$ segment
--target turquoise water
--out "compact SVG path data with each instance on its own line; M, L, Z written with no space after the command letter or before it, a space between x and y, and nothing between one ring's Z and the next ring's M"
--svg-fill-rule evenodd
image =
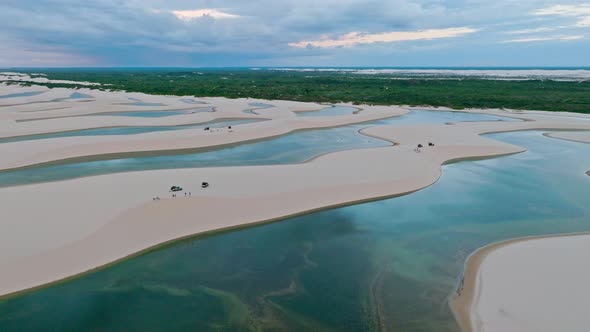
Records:
M32 92L15 93L11 94L3 95L0 96L0 99L10 98L23 97L29 97L39 95L46 92L47 91L30 91Z
M206 104L206 102L200 101L190 98L182 98L184 99L180 99L180 101L189 104Z
M70 100L74 99L86 99L95 98L92 96L87 94L77 93L79 92L73 92L69 97L61 98L57 98L50 101L53 102L61 102Z
M213 107L209 107L205 108L190 109L174 110L159 110L137 111L108 112L93 114L89 114L89 116L119 116L142 117L156 118L159 117L165 117L177 115L190 114L208 112L213 112L215 111ZM142 106L147 106L146 104Z
M132 171L162 169L244 165L279 164L301 162L325 153L348 149L387 146L388 142L362 135L358 131L363 128L374 125L407 124L429 121L433 123L444 123L450 121L495 121L501 118L495 116L454 112L434 112L418 111L404 116L381 120L373 122L326 129L300 131L256 143L250 143L204 152L143 157L127 158L82 162L53 166L45 166L9 171L0 172L0 187L69 179L78 177Z
M154 107L157 106L165 106L165 104L159 103L152 103L140 101L135 101L130 103L118 104L121 105L125 105L142 106Z
M360 125L351 126L320 130L300 131L264 141L253 143L237 145L210 151L191 153L93 161L1 172L0 173L0 187L21 184L61 180L79 177L130 171L223 166L297 163L328 152L357 148L385 146L392 145L388 142L362 135L357 131L366 126Z
M417 110L418 111L413 111L392 121L392 119L386 119L373 122L378 125L394 125L398 124L402 125L413 124L434 124L460 122L485 121L508 121L513 122L522 120L515 118L497 116L493 115L472 113L445 111L439 111Z
M330 106L317 111L301 112L296 112L296 116L333 116L346 115L350 115L359 110L353 107L343 106Z
M84 99L93 98L93 96L87 94L77 93L79 92L75 92L70 95L70 99Z
M221 128L229 126L236 126L241 124L257 122L265 120L251 119L243 119L241 120L230 120L212 121L191 125L169 126L147 126L125 127L116 127L78 130L44 134L21 136L4 138L0 138L0 144L5 143L24 141L66 137L89 136L118 135L132 135L153 132L182 130L208 127L215 128Z
M0 331L7 331L255 331L259 330L326 331L390 330L395 331L457 331L446 302L447 296L453 291L465 258L474 249L490 242L519 236L590 230L590 178L583 173L590 168L590 145L544 138L539 131L488 135L493 138L529 148L528 152L501 158L447 165L439 182L411 195L340 208L289 219L281 222L208 237L183 241L69 282L0 302Z
M263 109L275 107L275 106L270 104L258 102L253 102L255 103L249 103L249 106Z

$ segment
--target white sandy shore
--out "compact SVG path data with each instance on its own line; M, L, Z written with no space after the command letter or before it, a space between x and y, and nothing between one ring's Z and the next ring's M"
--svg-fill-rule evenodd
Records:
M468 306L458 311L469 317L462 317L470 326L463 327L465 331L490 332L520 332L587 331L590 324L590 317L587 312L590 307L590 288L586 287L590 276L590 265L587 264L590 247L590 234L518 239L494 244L483 248L470 257L469 264L470 274L465 277L472 279L460 297L469 297Z
M190 235L271 220L328 207L408 193L425 187L435 182L441 174L441 164L455 159L494 156L522 152L522 148L482 137L481 133L533 129L590 129L590 124L558 116L537 116L533 113L524 115L530 122L472 122L449 125L383 126L364 129L363 133L400 144L396 146L331 153L302 164L290 165L163 170L114 174L56 182L0 189L3 216L0 220L0 296L59 280L112 262L154 246ZM278 107L260 110L260 115L272 121L243 125L237 133L222 132L205 134L201 131L166 132L105 138L91 137L86 140L67 138L0 144L0 168L17 167L50 160L104 153L190 148L232 143L283 134L292 130L333 126L401 114L407 111L394 107L367 107L359 114L347 116L298 118L291 112L307 108L318 109L322 105L274 101L265 101ZM228 105L229 111L239 110L253 100L229 101L219 98L203 99L210 105ZM173 200L167 190L172 185L180 185L192 193L192 198L179 197ZM142 100L174 104L179 97L141 96ZM413 152L417 143L435 142L437 146L424 148L420 153ZM129 98L126 94L114 93L107 103ZM41 124L47 121L61 122L93 116L29 122ZM212 184L208 189L200 189L201 180ZM88 126L69 121L67 126ZM163 197L161 201L152 201L153 196ZM81 113L96 111L88 108ZM33 132L40 128L28 127ZM46 145L51 140L55 146Z
M555 132L547 133L546 136L554 138L560 139L577 142L590 144L590 131L577 131L575 132Z

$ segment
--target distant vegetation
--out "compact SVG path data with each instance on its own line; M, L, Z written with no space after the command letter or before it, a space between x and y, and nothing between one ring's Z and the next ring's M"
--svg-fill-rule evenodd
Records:
M96 82L109 85L95 88L172 95L217 96L232 98L248 97L266 99L278 99L311 102L348 102L387 105L444 106L456 109L471 108L503 108L590 113L590 82L562 82L545 80L512 81L469 78L460 79L454 78L429 79L419 78L404 79L390 75L368 75L334 72L293 72L266 70L229 69L217 70L189 70L151 69L89 70L60 70L42 71L49 79ZM43 84L52 87L72 87L72 85L54 84Z

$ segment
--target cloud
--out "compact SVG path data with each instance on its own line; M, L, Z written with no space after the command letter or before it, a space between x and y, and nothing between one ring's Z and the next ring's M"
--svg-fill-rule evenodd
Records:
M590 27L590 16L589 16L582 19L576 23L576 26L581 27Z
M173 10L172 12L177 18L182 20L189 21L205 17L210 17L216 19L226 19L237 18L241 16L228 13L215 9L197 9L195 10Z
M515 39L504 41L507 43L527 43L531 42L552 41L566 41L579 40L584 38L584 36L582 35L574 35L572 36L544 36L532 37L519 39Z
M314 40L289 43L289 46L297 48L315 47L322 48L350 47L361 44L386 43L406 41L429 40L444 38L452 38L476 32L476 29L465 27L457 28L435 29L417 31L405 31L377 33L375 34L356 32L352 32L341 36L335 39L331 39L327 37L322 38L318 40Z
M556 30L556 28L542 27L538 28L530 29L526 29L510 31L504 32L507 34L517 35L520 34L526 34L535 33L552 31Z
M540 9L532 12L534 15L541 16L555 16L572 17L576 17L580 20L574 25L577 27L590 27L590 4L583 4L579 5L556 5Z
M560 44L559 51L550 43L537 43L544 51L533 53L532 48L523 48L519 55L512 54L514 47L497 40L551 35L584 35L579 30L588 25L584 11L574 10L577 16L539 16L530 14L536 10L560 3L567 4L566 0L504 0L498 1L476 0L253 0L248 2L240 0L36 0L32 1L0 1L0 59L3 66L45 63L49 65L144 66L297 66L301 65L332 66L432 66L481 65L488 66L519 65L525 61L551 65L571 65L574 58L576 64L588 64L584 56L590 52L590 43L582 41ZM439 27L468 27L479 32L469 35ZM555 28L555 31L539 30L510 34L506 32L532 30L541 27ZM346 52L339 51L337 47L348 47ZM561 9L550 12L573 12ZM394 47L389 43L403 41Z
M533 14L541 16L544 15L572 16L586 16L586 15L590 16L590 5L584 4L580 5L556 5L540 9L533 11Z

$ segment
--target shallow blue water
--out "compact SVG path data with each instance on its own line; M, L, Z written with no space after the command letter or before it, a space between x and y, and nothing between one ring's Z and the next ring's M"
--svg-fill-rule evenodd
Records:
M271 108L275 106L273 105L264 103L256 102L254 103L249 103L248 105L254 108L256 108L254 109L248 109L247 109L243 111L244 113L258 115L258 114L256 111L255 109L265 109Z
M188 104L206 104L206 102L200 101L190 98L179 99L181 101Z
M70 99L84 99L93 98L93 96L87 94L77 93L79 92L75 92L70 95Z
M508 121L512 122L517 121L522 121L522 120L515 118L495 116L495 115L473 113L446 111L416 110L398 118L387 119L375 121L374 123L380 125L394 125L398 124L402 125L413 124L434 124L460 122L483 121Z
M69 97L61 98L57 98L50 101L53 102L61 102L70 100L81 99L89 99L94 97L92 96L87 94L77 93L79 92L73 92Z
M253 102L255 103L249 103L249 106L258 108L265 109L274 107L275 106L270 104L258 102Z
M29 97L39 95L44 93L47 91L30 91L32 92L15 93L11 94L3 95L0 96L0 99L10 98L23 97Z
M121 172L146 170L180 168L245 165L278 164L301 162L325 153L349 149L386 146L391 143L362 135L358 131L363 128L375 125L406 124L424 122L424 118L433 123L444 123L450 120L457 121L472 121L478 119L482 121L494 121L501 118L493 116L453 112L429 112L417 111L407 115L378 121L326 129L300 131L263 141L243 144L211 151L179 154L80 162L54 166L44 166L10 171L0 172L0 187L32 183L61 180L78 177ZM133 129L125 128L119 130L128 131Z
M330 106L317 111L301 112L296 112L296 116L330 116L349 115L359 110L357 108L345 106Z
M488 135L492 138L526 147L528 152L501 158L445 165L442 178L432 186L410 195L315 213L276 223L208 237L189 240L140 256L87 276L10 300L0 301L0 331L28 331L49 330L72 331L98 330L224 331L288 330L341 331L385 330L398 331L458 331L446 304L447 296L453 292L465 258L474 249L491 242L519 236L590 230L590 178L583 173L590 168L590 145L544 138L539 131Z
M106 128L88 129L44 134L21 136L4 138L0 138L0 144L5 143L24 141L57 138L67 137L88 136L119 135L132 135L152 132L169 131L183 130L208 127L215 128L220 128L230 126L236 126L241 124L257 122L265 120L251 119L242 119L240 120L227 120L203 122L203 123L191 125L169 126L147 126L125 127L116 127Z
M208 112L214 112L214 107L207 107L205 108L188 109L176 110L157 110L135 111L109 112L94 114L90 114L89 116L119 116L142 117L156 118L159 117L165 117L177 115L190 114Z
M362 135L357 132L364 125L356 125L322 130L306 131L301 131L260 142L232 146L211 151L155 156L82 162L63 165L24 169L4 172L0 172L0 187L28 183L62 180L70 178L130 171L145 170L221 166L272 164L280 164L301 162L321 154L334 151L356 148L384 146L392 145L388 142Z
M159 103L154 103L139 101L135 101L130 103L125 103L124 105L142 106L146 106L150 107L154 106L165 106L165 104Z

